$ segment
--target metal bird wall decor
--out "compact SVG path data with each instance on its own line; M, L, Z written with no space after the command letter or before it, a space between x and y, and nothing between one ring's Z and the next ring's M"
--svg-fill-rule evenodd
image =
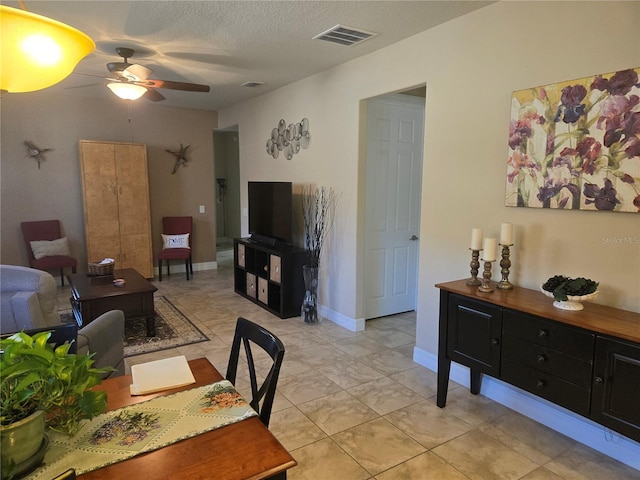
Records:
M41 162L47 159L43 154L53 149L49 148L40 148L36 146L33 142L26 140L24 144L26 148L28 157L35 159L38 163L38 168L40 170Z
M184 146L180 144L180 151L172 151L166 148L166 152L171 153L175 158L174 168L173 169L172 174L175 174L177 170L181 165L185 167L187 166L188 160L186 157L186 153L190 145Z

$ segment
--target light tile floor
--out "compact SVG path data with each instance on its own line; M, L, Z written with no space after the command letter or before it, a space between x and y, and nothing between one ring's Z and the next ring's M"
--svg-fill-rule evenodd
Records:
M243 316L263 325L279 337L287 348L269 428L300 464L288 472L290 480L367 480L432 479L615 480L640 478L639 472L547 428L485 397L471 395L467 389L450 381L447 408L441 409L435 406L436 374L413 362L412 353L415 342L415 316L413 312L368 321L364 332L354 333L327 320L316 326L305 325L296 318L280 319L234 293L230 256L220 255L226 259L217 270L196 273L188 283L184 275L176 273L155 284L159 289L156 295L164 295L209 337L211 341L127 359L127 371L133 364L181 354L190 359L206 356L220 372L225 372L236 319ZM68 308L69 288L59 289L59 308ZM238 379L238 389L243 392L247 381Z

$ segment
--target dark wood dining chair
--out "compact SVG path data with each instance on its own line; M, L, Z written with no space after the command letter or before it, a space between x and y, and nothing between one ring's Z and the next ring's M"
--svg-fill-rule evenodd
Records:
M268 427L276 390L277 383L285 351L285 347L279 339L265 328L240 316L237 321L226 377L234 386L236 381L240 354L240 345L243 345L248 365L252 396L250 403L251 407L257 412L264 425ZM259 346L270 356L273 362L268 372L260 386L258 384L253 352L251 348L252 343Z
M192 238L193 220L191 216L184 216L182 217L162 217L163 231L163 235L180 235L189 234L188 241L188 248L183 248L179 247L175 248L164 248L157 254L159 274L159 281L162 281L162 271L163 261L166 260L167 266L167 275L170 276L170 260L185 260L186 278L190 281L190 274L193 275L192 254Z
M72 273L76 273L77 261L75 258L68 255L55 254L36 258L31 243L33 241L50 241L62 239L61 228L59 220L46 220L44 221L36 221L22 222L21 227L28 254L30 267L44 271L59 270L62 285L64 286L64 268L72 268Z

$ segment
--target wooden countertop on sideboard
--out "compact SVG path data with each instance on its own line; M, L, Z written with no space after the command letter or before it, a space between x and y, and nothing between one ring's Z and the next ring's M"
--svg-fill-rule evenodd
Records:
M514 286L513 290L500 290L495 287L495 282L491 282L495 290L491 293L483 293L478 291L478 286L466 286L466 279L436 284L437 288L515 310L521 311L604 334L635 342L640 344L640 313L633 312L603 305L583 301L584 309L579 311L571 311L559 309L553 306L553 298L547 297L540 291Z

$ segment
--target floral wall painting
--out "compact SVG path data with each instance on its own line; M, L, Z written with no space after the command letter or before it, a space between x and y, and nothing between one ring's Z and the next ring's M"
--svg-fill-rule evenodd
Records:
M517 91L512 94L505 206L624 212L640 213L640 67L606 74L602 74L571 81Z

